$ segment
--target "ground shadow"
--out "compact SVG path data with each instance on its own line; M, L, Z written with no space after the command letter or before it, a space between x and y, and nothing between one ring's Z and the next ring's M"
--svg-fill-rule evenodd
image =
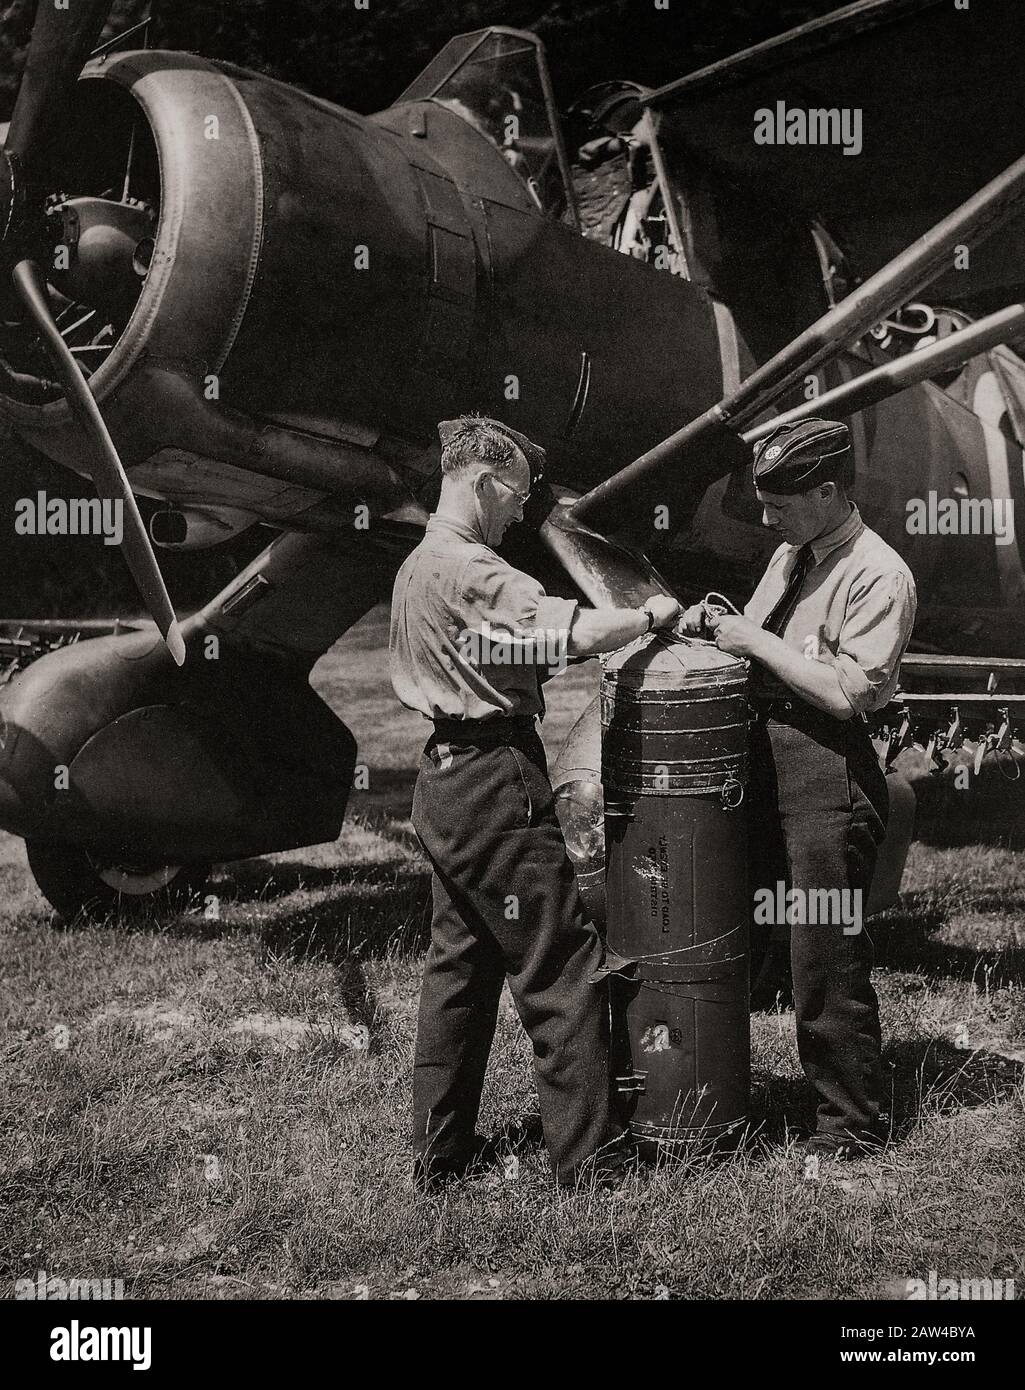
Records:
M916 840L937 848L976 845L1014 849L1025 848L1025 772L1015 780L1009 780L989 756L977 775L969 773L967 787L958 786L953 769L941 774L916 777L913 782L917 803L914 835Z
M262 954L286 955L296 960L326 960L335 964L352 959L369 959L396 954L420 954L428 949L430 921L429 877L425 871L397 874L393 871L354 870L333 880L334 892L312 904L291 904L286 897L271 909L260 928Z
M216 871L211 880L211 891L219 891L222 902L242 904L257 901L272 902L296 891L321 889L342 882L359 870L347 865L333 866L291 861L277 864L266 858L256 858L225 864Z
M924 1112L945 1112L976 1108L1014 1097L1020 1090L1025 1069L1020 1063L996 1053L958 1049L944 1037L895 1042L884 1048L883 1057L890 1089L891 1136L898 1142L914 1128Z
M330 895L311 903L293 904L288 889L259 924L258 961L263 967L273 960L322 963L332 966L341 1003L350 1021L367 1029L369 1051L373 1054L379 1047L380 1006L364 963L391 954L418 954L426 951L430 927L429 875L422 871L396 873L394 868L370 866L326 873L319 881L331 889ZM293 866L305 871L297 876L296 888L310 887L310 866Z
M378 815L384 813L393 818L408 819L411 810L414 788L418 771L416 766L392 769L373 767L369 769L369 785L366 789L354 788L350 795L348 806L349 813Z
M891 1043L883 1047L884 1093L883 1105L889 1138L899 1144L916 1126L924 1114L976 1108L1018 1095L1025 1071L1022 1064L994 1052L960 1050L943 1037ZM780 1076L758 1071L753 1076L750 1114L752 1139L768 1148L785 1147L795 1133L808 1134L815 1128L815 1097L806 1079Z
M901 895L900 906L876 917L867 924L874 945L876 966L893 970L974 982L977 988L1013 987L1025 983L1025 947L1011 946L989 948L951 943L937 938L937 934L950 920L951 912L928 893L911 892ZM1025 915L1025 894L1000 892L995 889L972 896L971 906L974 911L1017 911Z
M428 948L430 921L430 877L428 869L414 861L335 868L304 864L275 864L256 858L223 868L188 910L168 918L166 911L108 918L101 924L82 916L60 924L64 930L83 931L105 925L126 933L150 933L182 938L213 940L253 931L253 921L232 915L232 906L257 905L262 909L257 919L261 960L280 955L297 960L322 960L337 965L352 959L370 959L398 953L422 954ZM217 904L216 912L208 911L211 901Z
M768 1072L757 1071L753 1074L750 1113L751 1134L754 1141L768 1147L785 1147L796 1131L806 1135L815 1127L815 1104L811 1088L803 1077L778 1076Z

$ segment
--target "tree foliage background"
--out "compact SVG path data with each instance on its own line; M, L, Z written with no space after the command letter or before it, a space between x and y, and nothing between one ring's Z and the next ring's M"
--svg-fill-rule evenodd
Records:
M264 72L365 114L387 106L453 35L493 24L533 30L545 41L557 97L563 105L592 83L619 77L658 85L841 6L839 0L669 0L669 10L655 10L654 0L383 0L369 0L369 9L358 9L352 0L153 0L114 0L103 38L121 33L152 11L150 46L185 49ZM14 500L43 488L52 496L68 492L71 476L36 455L7 433L0 441L0 616L91 616L139 606L121 557L95 541L13 537ZM229 549L210 555L161 557L176 602L196 605L222 585L252 546L251 539L236 557ZM0 119L9 118L25 58L36 0L15 0L0 13Z
M353 0L152 0L114 0L105 37L121 32L153 9L152 46L186 49L260 70L363 113L386 107L453 35L495 23L534 31L545 41L558 97L567 101L592 82L622 77L657 85L841 6L841 0L669 0L669 10L655 10L654 0L370 0L368 9L357 9ZM0 16L0 112L9 113L34 14L34 0L15 0Z

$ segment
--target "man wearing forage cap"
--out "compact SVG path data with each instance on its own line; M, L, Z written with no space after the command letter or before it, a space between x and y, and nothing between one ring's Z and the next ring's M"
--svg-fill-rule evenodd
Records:
M850 435L843 423L813 418L780 426L755 446L753 476L764 524L782 539L742 616L706 614L701 604L687 610L685 626L696 633L704 621L721 649L751 660L751 848L753 1001L757 1007L771 991L771 938L785 943L787 921L779 922L778 903L786 903L798 1046L803 1067L818 1096L817 1128L806 1144L806 1152L850 1157L878 1141L882 1086L878 1005L871 981L872 944L860 923L888 813L888 790L863 717L891 699L915 618L916 594L912 575L900 556L865 525L845 489L852 478Z
M607 986L596 978L604 956L598 933L584 912L557 819L537 718L545 711L539 680L562 659L613 650L680 616L676 600L655 594L642 609L584 608L572 600L548 596L536 580L507 563L495 551L543 472L545 451L497 420L468 416L440 424L442 480L440 499L422 541L400 568L393 591L390 640L392 683L401 702L434 722L421 761L413 800L412 823L432 866L433 920L420 1001L413 1079L415 1185L426 1191L470 1170L484 1145L475 1128L503 983L507 979L520 1018L532 1041L542 1124L555 1175L564 1186L592 1177L614 1186L627 1160L622 1127L610 1111Z

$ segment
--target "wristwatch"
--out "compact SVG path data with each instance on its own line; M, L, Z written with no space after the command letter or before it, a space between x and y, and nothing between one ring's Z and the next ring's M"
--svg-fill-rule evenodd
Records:
M641 605L640 611L644 613L647 617L647 624L646 633L650 633L655 627L655 616L651 609L645 604Z

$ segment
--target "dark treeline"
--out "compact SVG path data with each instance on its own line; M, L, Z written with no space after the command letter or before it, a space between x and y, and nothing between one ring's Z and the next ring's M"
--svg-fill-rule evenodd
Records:
M349 0L155 0L150 46L186 49L268 73L358 111L370 112L388 105L453 35L494 23L536 31L545 41L558 99L565 104L591 83L621 76L657 85L838 7L837 0L669 0L669 10L656 10L653 0L369 0L369 10ZM139 607L122 558L96 540L14 537L14 501L44 488L51 496L69 492L73 476L40 459L4 430L0 444L0 616L91 616ZM175 601L190 607L218 589L252 548L249 538L244 548L189 556L161 557ZM0 119L9 117L25 57L35 6L34 0L16 0L0 15ZM149 0L114 0L104 38L123 32L150 10Z
M351 0L153 0L152 45L187 49L270 73L360 112L386 107L453 35L495 23L534 31L545 41L558 97L566 102L592 82L618 77L659 84L841 6L839 0L668 0L668 10L656 10L654 0L434 0L367 0L369 9L358 9ZM9 113L31 26L35 0L14 0L0 19L0 112ZM105 38L122 31L150 11L150 0L114 0Z

